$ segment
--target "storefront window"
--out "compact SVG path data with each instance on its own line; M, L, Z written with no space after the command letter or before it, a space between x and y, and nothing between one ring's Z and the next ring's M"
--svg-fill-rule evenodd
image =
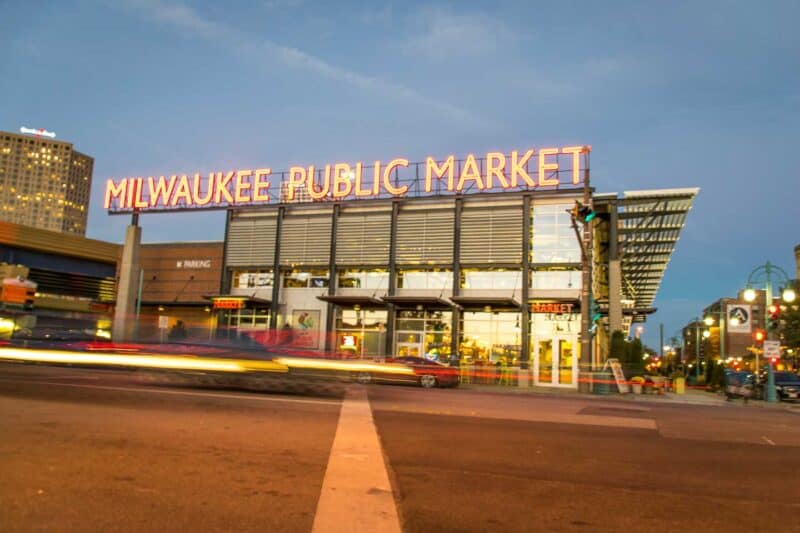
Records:
M389 274L387 270L383 269L376 269L372 270L347 270L343 271L338 274L338 287L343 288L383 289L388 289L389 281Z
M571 217L568 211L573 204L534 204L532 218L531 262L535 264L546 263L579 263L581 259L580 245L572 227Z
M231 284L232 288L254 288L273 287L273 275L271 270L234 270L232 273Z
M460 351L462 362L480 364L499 364L516 365L519 359L521 343L520 314L515 312L475 312L465 311L462 317L462 337L460 345Z
M336 348L338 353L352 357L380 357L384 355L385 338L387 315L387 310L358 310L342 308L338 308L336 312Z
M395 326L396 335L395 342L395 356L400 357L410 356L415 357L423 357L434 361L447 362L451 354L451 332L452 312L436 310L399 310L396 315Z
M398 271L397 282L397 287L407 289L434 289L441 290L451 288L453 281L453 275L452 270L438 269L415 269L413 270L402 270Z
M283 286L287 288L323 288L328 286L328 271L325 269L306 269L302 270L299 269L286 272L283 276Z
M487 270L469 269L463 269L461 276L461 287L471 289L506 289L510 290L517 289L521 286L522 273L518 270L492 269Z
M230 330L241 329L266 329L269 323L270 313L269 308L255 308L253 309L241 309L226 311L220 323L226 325Z
M579 289L581 286L581 270L534 270L531 274L531 288L538 289Z

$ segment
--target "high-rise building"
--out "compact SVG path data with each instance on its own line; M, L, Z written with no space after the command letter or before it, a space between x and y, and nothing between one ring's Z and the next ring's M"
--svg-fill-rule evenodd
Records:
M74 150L72 144L39 136L0 132L0 220L43 229L85 236L93 168L93 158Z

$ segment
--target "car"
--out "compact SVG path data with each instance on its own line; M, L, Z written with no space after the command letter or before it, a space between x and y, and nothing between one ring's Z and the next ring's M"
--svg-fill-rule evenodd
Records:
M794 401L800 399L800 376L790 371L775 371L773 374L775 386L776 399L780 401ZM757 386L757 393L756 397L765 400L767 399L767 388L768 374L765 370L760 376L759 382Z
M359 372L353 378L361 384L376 383L403 384L415 384L425 388L444 387L457 387L460 381L458 368L449 366L442 363L420 357L406 356L385 359L386 365L402 365L410 368L412 372L407 374L372 372Z

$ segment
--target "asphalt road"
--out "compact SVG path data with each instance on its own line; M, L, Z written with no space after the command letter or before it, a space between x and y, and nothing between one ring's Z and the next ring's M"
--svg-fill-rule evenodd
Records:
M626 402L607 399L495 394L458 390L429 390L387 386L354 387L345 398L168 386L143 373L3 364L0 373L0 531L347 531L390 531L394 522L404 531L674 531L799 531L800 490L795 479L800 460L800 416L793 412L734 404L721 407ZM380 514L381 526L363 521Z

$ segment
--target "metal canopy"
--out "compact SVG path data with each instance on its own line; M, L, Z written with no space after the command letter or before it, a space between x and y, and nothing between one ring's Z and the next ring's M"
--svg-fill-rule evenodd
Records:
M626 191L618 201L619 225L619 240L622 276L622 298L635 301L634 307L639 310L651 308L662 280L665 271L695 197L699 193L699 188L684 188L642 191ZM645 313L633 312L635 318L643 319Z

